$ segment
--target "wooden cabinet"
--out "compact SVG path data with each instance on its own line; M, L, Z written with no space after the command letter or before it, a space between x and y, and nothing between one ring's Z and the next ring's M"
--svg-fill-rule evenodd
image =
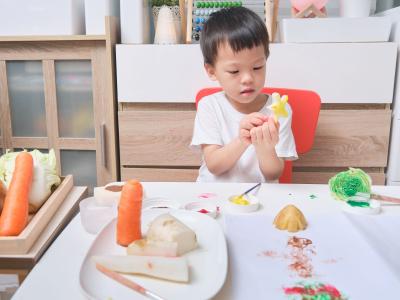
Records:
M122 180L130 178L138 178L144 181L193 181L197 178L200 161L200 154L192 151L188 146L190 144L195 114L194 104L154 104L124 103L120 105L119 119L121 173ZM370 174L375 184L384 184L385 180L384 168L387 164L391 115L391 111L386 105L331 105L323 104L318 124L314 145L310 152L301 156L294 164L293 183L326 183L332 175L350 166L362 168Z
M54 148L61 174L73 174L75 184L89 186L103 185L118 179L119 169L117 165L116 98L115 94L114 48L116 36L115 19L106 18L106 34L97 36L42 36L0 37L0 120L1 126L0 147L4 153L5 149L39 149L45 151Z
M397 46L393 43L321 43L317 44L271 44L271 54L267 64L266 86L315 90L321 95L322 106L314 144L312 150L294 162L293 182L298 183L326 183L332 175L349 167L361 167L372 176L374 184L384 184L387 163L391 120L391 111L397 52ZM205 87L216 86L207 77L203 69L201 52L198 45L117 45L117 72L118 82L120 157L121 179L136 178L145 181L192 181L196 179L201 156L189 149L196 110L194 100L197 91Z
M200 159L199 153L192 152L189 148L193 127L195 112L194 104L147 104L125 103L120 105L119 118L121 176L122 180L130 178L138 178L144 181L192 181L196 180Z

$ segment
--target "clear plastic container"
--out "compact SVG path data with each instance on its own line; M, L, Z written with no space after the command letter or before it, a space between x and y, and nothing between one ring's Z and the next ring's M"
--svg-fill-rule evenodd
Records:
M113 219L117 216L117 204L110 206L100 206L96 204L94 197L90 197L82 200L79 204L80 212L80 216L82 225L87 232L92 234L96 234L107 224Z

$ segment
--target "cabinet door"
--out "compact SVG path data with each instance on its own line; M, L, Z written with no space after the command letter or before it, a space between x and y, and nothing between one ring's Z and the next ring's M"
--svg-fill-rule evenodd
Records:
M0 146L2 153L7 149L17 150L24 149L39 149L45 152L52 148L55 150L60 175L73 174L75 185L94 187L118 180L115 135L116 102L113 87L113 68L110 51L106 51L106 40L94 42L95 41L64 41L21 43L0 44L0 122L1 126L0 139Z
M83 185L91 187L97 186L95 129L94 120L94 106L92 86L92 67L91 60L87 60L25 61L6 61L6 68L8 97L11 143L7 148L11 148L15 151L37 148L46 153L48 148L54 148L57 156L61 175L74 174L75 185Z
M3 150L17 148L48 148L48 143L46 121L45 103L43 70L41 61L35 60L28 60L24 61L18 60L0 61L0 95L2 138L2 146Z
M20 137L47 138L45 105L44 84L42 65L41 61L9 61L6 63L7 69L7 73L10 113L11 119L11 129L14 137Z
M74 178L75 184L79 185L88 186L91 190L94 185L95 187L97 182L96 169L96 151L80 150L61 150L60 152L62 171L62 175L74 174L75 180Z
M58 129L57 137L59 148L58 154L60 157L62 175L74 174L76 184L92 187L97 185L96 156L96 148L95 137L96 139L94 108L92 81L93 81L92 70L92 65L90 60L59 60L54 62L57 118L57 124L54 124Z
M92 83L92 75L91 62L87 60L76 61L72 60L70 61L55 61L56 96L57 100L58 120L59 137L64 138L95 138Z
M7 88L6 65L5 61L0 60L0 154L3 154L7 145L7 139L8 135L6 133L7 129L10 125L9 119L8 106L6 99L8 99Z

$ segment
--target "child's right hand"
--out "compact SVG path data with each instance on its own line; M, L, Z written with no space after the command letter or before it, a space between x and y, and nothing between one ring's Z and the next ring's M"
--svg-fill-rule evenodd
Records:
M263 114L258 112L254 112L243 117L239 125L239 137L240 141L246 145L250 145L251 143L251 139L250 130L253 128L261 125L268 120L267 116Z

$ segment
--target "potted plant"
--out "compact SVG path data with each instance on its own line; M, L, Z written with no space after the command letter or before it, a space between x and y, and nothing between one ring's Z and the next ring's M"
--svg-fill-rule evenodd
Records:
M161 7L166 6L171 10L173 16L175 28L178 39L179 41L181 38L181 20L180 11L179 0L151 0L152 11L153 15L154 24L154 28L157 28L157 21L159 12L161 8Z

